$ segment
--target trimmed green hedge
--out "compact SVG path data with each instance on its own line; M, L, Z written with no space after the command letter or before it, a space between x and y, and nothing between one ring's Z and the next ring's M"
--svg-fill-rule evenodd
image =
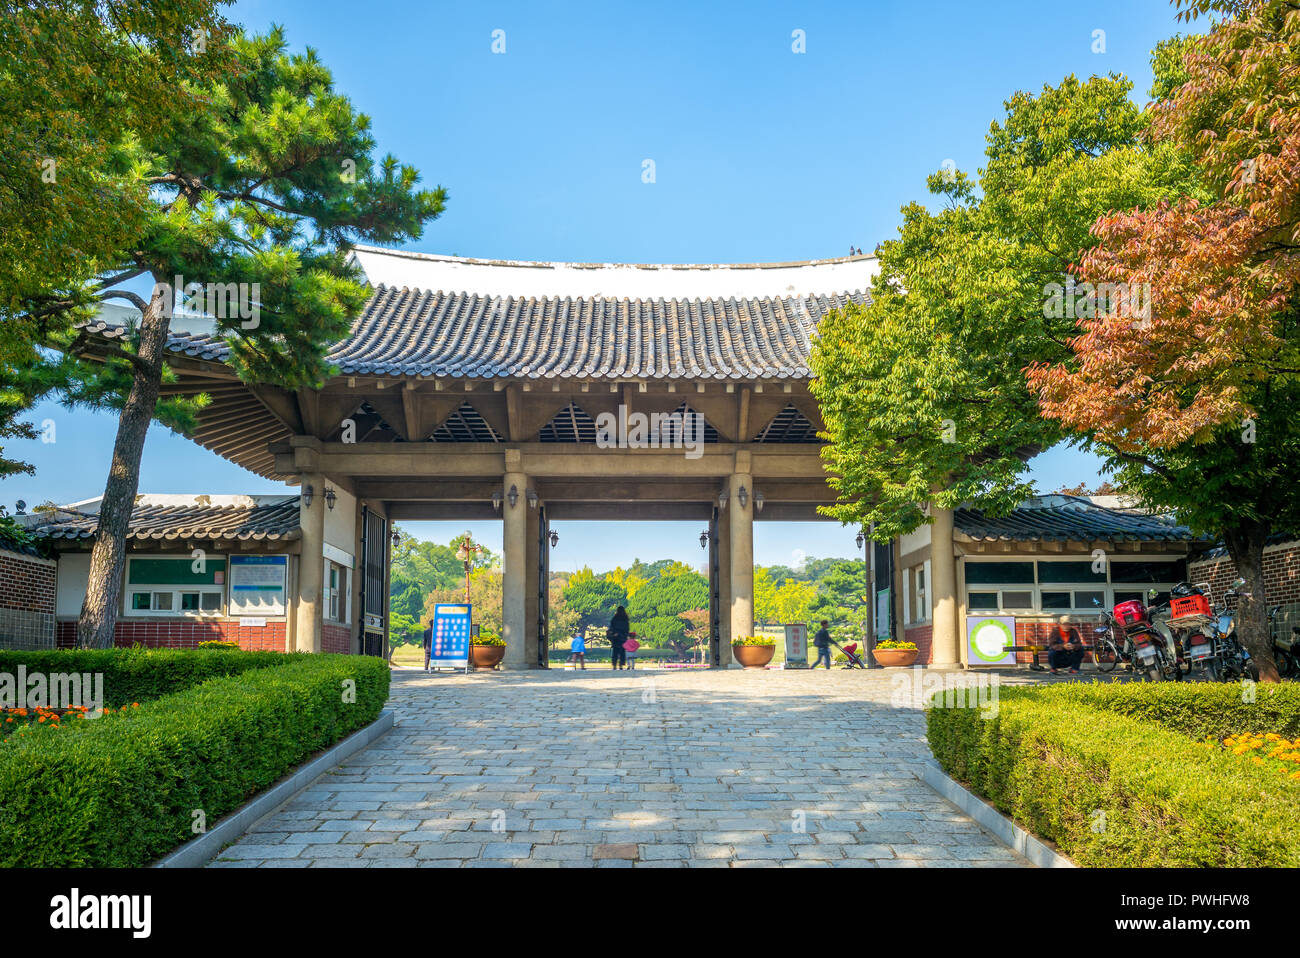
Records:
M57 867L80 866L134 867L146 865L192 837L196 810L202 810L209 827L313 755L376 719L388 696L390 674L387 662L371 657L322 654L290 658L272 652L280 664L214 680L156 700L131 711L63 729L42 729L40 733L0 747L0 866ZM346 682L355 682L355 702L343 701Z
M1065 854L1084 866L1243 866L1300 866L1300 784L1221 750L1210 750L1188 737L1152 722L1082 703L1083 693L1061 694L1054 689L1001 689L996 717L984 718L978 709L932 707L927 711L928 743L942 768L1032 832L1057 844ZM1136 708L1142 696L1127 699L1122 691L1116 701ZM1206 702L1217 701L1210 691Z
M1156 723L1199 740L1209 737L1221 738L1244 732L1275 733L1291 739L1300 738L1300 683L1257 684L1252 688L1254 702L1245 701L1241 683L1093 683L1064 683L1032 691L1047 700L1094 708Z
M103 673L105 707L119 707L136 702L142 703L195 686L210 679L235 675L251 670L280 665L303 658L307 653L254 652L216 649L153 649L127 649L24 651L0 650L0 671L16 675L19 665L25 666L27 673Z

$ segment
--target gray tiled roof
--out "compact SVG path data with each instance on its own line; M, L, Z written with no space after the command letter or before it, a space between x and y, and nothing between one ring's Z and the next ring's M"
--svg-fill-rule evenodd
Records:
M255 505L221 506L197 504L180 506L136 505L131 514L128 538L138 540L163 540L186 539L260 541L292 540L300 537L299 501L297 496L287 496L281 501ZM98 526L98 515L91 513L78 513L61 510L30 528L31 536L51 540L79 540L93 538Z
M1134 510L1104 507L1085 498L1066 495L1053 495L1032 498L1004 517L989 517L977 509L963 507L954 510L954 527L974 540L1056 541L1191 541L1194 537L1190 530L1168 518Z
M344 375L411 375L481 378L783 379L808 377L809 334L829 310L869 301L866 292L784 298L693 300L523 299L378 286L352 327L349 337L331 348L329 358ZM229 346L213 336L171 333L167 347L173 353L221 363L229 356ZM96 321L85 327L87 332L115 339L123 329Z

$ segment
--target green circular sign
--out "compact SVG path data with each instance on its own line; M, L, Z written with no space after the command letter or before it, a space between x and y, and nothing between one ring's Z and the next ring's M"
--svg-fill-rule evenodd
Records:
M980 659L987 663L997 664L1005 660L1007 646L1015 644L1013 631L1006 623L995 619L990 619L979 623L971 633L969 640L970 650Z

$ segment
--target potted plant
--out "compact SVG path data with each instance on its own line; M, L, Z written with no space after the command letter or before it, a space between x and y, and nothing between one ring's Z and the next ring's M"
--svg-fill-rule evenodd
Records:
M917 659L919 651L915 643L908 641L899 641L889 639L878 642L872 650L872 654L879 665L883 667L902 667L911 666Z
M506 642L498 636L487 634L473 639L471 645L471 663L477 669L493 669L502 661L506 648Z
M775 651L775 640L770 638L755 636L742 636L732 641L734 658L738 663L746 668L765 668L773 658Z

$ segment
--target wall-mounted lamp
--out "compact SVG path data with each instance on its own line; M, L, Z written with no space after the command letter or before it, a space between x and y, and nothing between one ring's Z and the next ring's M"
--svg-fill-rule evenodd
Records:
M700 545L702 549L706 548L709 540L709 534L707 530L701 532L699 539Z
M764 504L764 497L762 493L758 491L754 491L754 502L756 511L760 513L762 512Z
M539 499L538 495L534 489L530 488L526 491L526 497L530 509L534 509L537 507Z
M728 501L728 493L725 489L719 492L717 501L718 503L719 509L725 511Z
M326 487L324 494L324 498L328 509L331 511L333 510L337 499L336 491L331 487Z
M508 492L506 497L511 508L513 508L517 505L519 494L516 485L512 484Z
M492 495L492 503L495 512L500 512L503 498L501 490L498 488L493 490Z
M310 508L314 497L314 487L309 483L302 489L302 503L305 508Z
M865 541L865 536L860 530L855 537L855 542L858 549L860 550L863 548Z
M552 530L549 534L549 541L552 548L555 548L558 544L559 539L558 532Z
M741 508L745 508L748 505L749 495L748 491L742 483L738 491L738 500Z
M396 546L400 544L401 537L401 533L395 528L391 534L391 540L393 545Z

